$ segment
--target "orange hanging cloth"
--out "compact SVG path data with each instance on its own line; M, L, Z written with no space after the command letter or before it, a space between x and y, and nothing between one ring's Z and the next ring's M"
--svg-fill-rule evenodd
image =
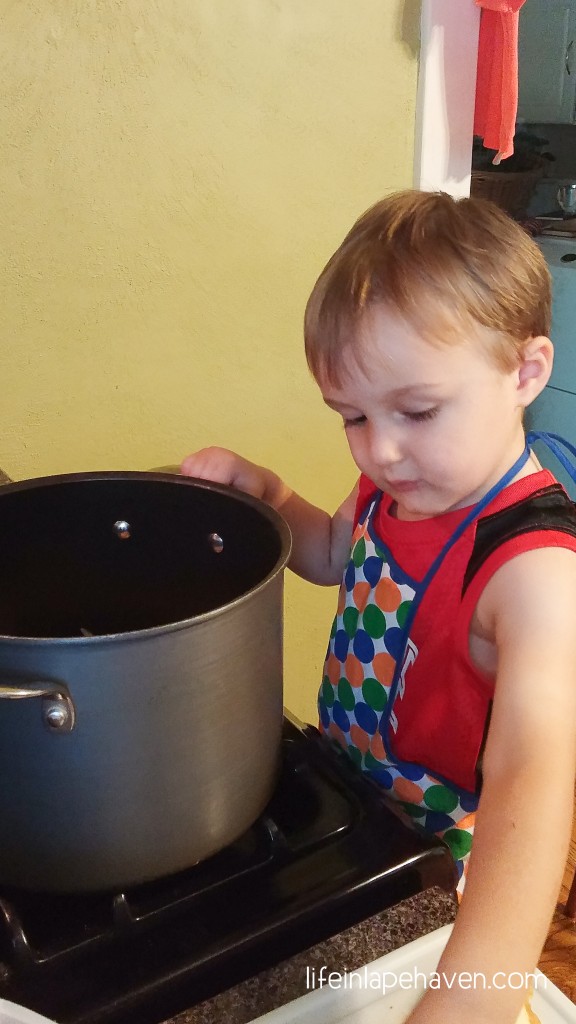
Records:
M519 9L526 0L475 0L476 5L482 7L479 38L474 127L474 134L482 138L485 148L497 150L493 163L498 165L501 160L512 155L518 99L518 35Z

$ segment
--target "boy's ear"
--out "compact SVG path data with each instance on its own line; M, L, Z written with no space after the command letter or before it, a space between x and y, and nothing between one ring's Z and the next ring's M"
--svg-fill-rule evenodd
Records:
M552 371L554 351L552 342L549 338L542 336L529 338L523 351L520 365L517 370L518 378L517 388L520 404L524 407L528 406L541 392L548 382Z

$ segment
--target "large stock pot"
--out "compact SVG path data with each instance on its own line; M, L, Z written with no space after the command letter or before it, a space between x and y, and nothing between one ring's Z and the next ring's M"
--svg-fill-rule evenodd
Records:
M266 805L275 783L282 723L282 583L290 546L289 530L281 517L267 506L230 488L162 473L109 472L44 478L0 486L0 882L43 891L97 890L130 885L181 870L225 847L249 827Z

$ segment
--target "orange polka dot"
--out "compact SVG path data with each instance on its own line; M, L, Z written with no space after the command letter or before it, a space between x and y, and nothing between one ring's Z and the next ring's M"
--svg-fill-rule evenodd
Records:
M372 588L368 582L357 582L353 589L353 598L356 608L361 612L363 612L366 606Z
M375 676L382 685L386 686L390 686L393 677L395 666L395 661L391 655L386 652L382 652L375 655L372 663Z
M398 776L394 781L393 786L396 796L401 800L416 804L421 802L423 798L423 792L420 786L409 780Z
M374 757L379 760L383 760L386 758L386 754L382 738L379 731L372 736L370 743L370 750Z
M341 664L334 654L330 653L327 658L325 666L325 673L330 681L335 687L338 683L341 675Z
M364 669L361 663L352 655L348 655L345 665L345 674L351 686L357 688L361 687L364 681Z
M394 611L398 608L402 601L402 596L399 587L392 579L385 577L378 582L375 591L375 602L382 611Z
M456 823L456 827L462 829L468 829L473 828L475 822L476 812L471 812Z
M363 754L367 753L370 748L370 738L366 731L361 728L356 724L352 724L350 731L351 741Z
M338 615L342 615L346 605L347 592L345 587L341 586L339 591L338 598L337 611Z
M340 728L333 721L329 723L328 732L332 739L336 741L346 750L348 746L348 742L344 734Z

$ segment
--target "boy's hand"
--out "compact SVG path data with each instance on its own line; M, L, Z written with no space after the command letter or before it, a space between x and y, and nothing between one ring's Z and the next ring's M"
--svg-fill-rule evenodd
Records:
M210 447L191 454L184 459L181 465L181 474L236 487L244 492L265 502L280 512L290 527L293 541L289 567L305 579L321 585L335 585L339 583L348 557L356 499L356 487L333 517L306 501L293 491L272 471L251 462L229 450L217 447Z
M183 475L194 477L232 486L252 496L260 499L277 509L289 498L292 492L275 473L245 459L232 451L218 447L208 447L187 456L183 461L180 468Z

